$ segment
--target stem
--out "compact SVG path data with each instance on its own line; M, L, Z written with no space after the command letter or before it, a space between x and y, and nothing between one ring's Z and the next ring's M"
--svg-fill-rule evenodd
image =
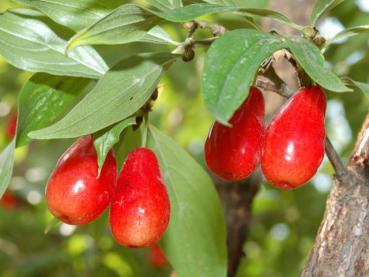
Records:
M44 230L44 235L47 235L51 229L60 224L61 224L61 220L60 222L56 217L53 217L48 223Z
M144 115L142 127L142 131L141 144L142 147L146 147L147 145L148 130L149 126L149 114L147 111Z

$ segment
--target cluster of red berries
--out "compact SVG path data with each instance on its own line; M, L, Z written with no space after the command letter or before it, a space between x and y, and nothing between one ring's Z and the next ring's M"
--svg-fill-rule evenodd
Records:
M97 155L93 145L92 135L80 138L62 155L49 179L46 189L46 198L48 207L52 214L63 222L74 225L87 224L93 221L110 205L110 225L113 236L119 243L128 247L144 247L153 245L160 239L167 227L170 215L170 202L166 188L161 177L158 161L154 153L149 148L138 148L129 153L119 176L117 176L117 166L114 154L110 151L100 173L98 173Z
M324 157L326 97L320 87L302 88L287 101L280 111L272 120L267 128L265 128L265 112L263 95L257 88L251 87L249 96L233 116L230 121L231 127L224 126L219 123L215 123L210 131L205 144L205 159L210 170L221 178L230 181L237 181L247 178L260 164L266 179L272 184L283 189L292 189L301 186L310 180L316 172Z

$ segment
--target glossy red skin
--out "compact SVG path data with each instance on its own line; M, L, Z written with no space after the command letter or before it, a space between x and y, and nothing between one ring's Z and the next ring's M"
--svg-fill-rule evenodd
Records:
M5 192L0 200L0 205L7 209L11 210L15 209L19 206L19 202L17 198L18 197L16 197L10 193L9 192Z
M324 126L326 106L326 98L324 93L320 87L312 87L310 88L303 88L292 97L285 105L279 114L275 116L268 128L267 127L265 142L261 163L263 172L268 181L278 188L285 189L293 189L302 186L313 177L322 161L324 156L325 126Z
M233 181L241 180L247 178L255 170L259 163L262 149L264 130L264 121L265 111L263 94L256 88L251 86L249 95L240 108L234 114L230 121L232 127L228 127L216 122L212 126L205 144L205 157L207 165L211 171L224 180Z
M167 266L168 264L168 262L163 252L159 246L160 245L155 244L155 245L151 247L149 254L149 260L152 265L157 268L163 268Z
M46 199L49 210L57 218L66 223L74 225L88 224L94 220L106 209L109 204L110 189L116 184L117 168L115 158L112 152L109 152L99 177L98 172L97 155L93 145L93 140L91 136L86 136L78 139L60 158L48 182L46 189Z
M161 177L159 166L156 156L150 149L144 148L137 148L129 154L118 179L117 186L113 192L110 213L110 225L112 233L115 239L121 244L128 247L144 247L152 245L158 241L166 229L169 222L170 212L170 202L166 188Z
M7 139L11 140L15 136L17 127L17 115L18 114L14 113L9 118L6 124L6 131L5 136L6 134Z

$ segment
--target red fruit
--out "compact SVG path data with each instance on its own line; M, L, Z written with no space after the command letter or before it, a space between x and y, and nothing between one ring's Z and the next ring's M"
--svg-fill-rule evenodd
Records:
M63 222L76 225L83 224L87 224L96 219L107 207L109 203L109 194L111 187L115 185L117 172L116 162L113 153L109 152L99 177L98 173L97 155L93 145L93 141L91 136L86 136L78 139L60 158L48 182L46 189L46 198L48 207L52 214Z
M313 177L322 161L324 154L325 128L324 124L326 105L326 98L324 92L318 87L303 88L292 97L285 105L281 111L272 121L266 132L265 143L261 163L263 172L266 178L274 185L283 189L292 189L301 186L307 182Z
M164 254L158 244L155 244L155 245L151 247L149 254L149 260L152 265L157 268L162 268L167 266L168 264L168 262Z
M17 198L15 196L8 192L5 192L0 200L0 204L5 208L10 210L15 209L16 209L19 204L19 202Z
M264 99L262 94L256 87L251 87L249 96L235 113L230 121L233 127L228 127L215 122L210 131L205 144L205 156L206 162L210 170L223 179L231 181L235 181L244 179L250 175L256 168L260 162L260 158L264 133Z
M161 177L158 161L154 153L150 150L146 148L137 148L129 154L118 179L117 186L113 192L110 213L110 225L113 236L120 244L130 247L144 247L152 245L158 241L166 229L169 221L170 213L170 203L166 188Z
M6 134L7 139L11 140L15 136L17 127L17 115L18 114L14 113L9 118L6 124L6 131L5 136Z

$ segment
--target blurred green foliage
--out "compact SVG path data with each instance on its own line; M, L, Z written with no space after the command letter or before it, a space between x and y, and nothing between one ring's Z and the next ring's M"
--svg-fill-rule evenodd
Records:
M169 276L171 268L160 270L154 268L148 261L148 250L135 250L123 248L115 243L111 237L108 227L106 214L89 226L75 228L64 224L55 225L46 236L44 230L52 219L46 208L43 194L46 181L58 158L71 142L66 140L33 143L16 151L16 167L9 191L19 199L19 205L14 209L7 209L4 205L0 206L0 275L5 277L24 276ZM326 160L317 175L309 185L294 191L280 191L267 184L263 184L253 204L253 217L248 240L244 246L247 256L243 261L237 277L256 276L279 277L298 276L305 262L311 248L324 211L325 202L331 183L332 168ZM200 89L200 77L204 51L199 49L196 59L190 63L177 63L169 71L161 83L159 99L154 108L152 119L158 127L174 138L203 164L203 143L213 120L205 108L199 93ZM352 93L340 94L327 93L330 99L327 116L327 130L343 157L347 158L354 144L355 139L368 108L369 99L361 93L356 91ZM336 72L363 82L369 82L369 65L368 36L362 35L330 47L326 53L329 62ZM16 108L16 97L22 85L31 75L14 69L0 58L0 149L8 143L5 133L8 118ZM357 1L350 0L333 10L329 16L321 21L321 26L327 23L327 19L340 23L345 27L369 24L369 13L359 8ZM132 44L120 47L113 53L106 53L104 47L99 48L106 58L113 55L124 53L124 48L133 51L151 50L149 45ZM230 18L222 17L221 22L231 27L247 27L247 23ZM165 26L174 39L183 40L185 34L171 26ZM1 0L0 12L13 5L8 0Z

